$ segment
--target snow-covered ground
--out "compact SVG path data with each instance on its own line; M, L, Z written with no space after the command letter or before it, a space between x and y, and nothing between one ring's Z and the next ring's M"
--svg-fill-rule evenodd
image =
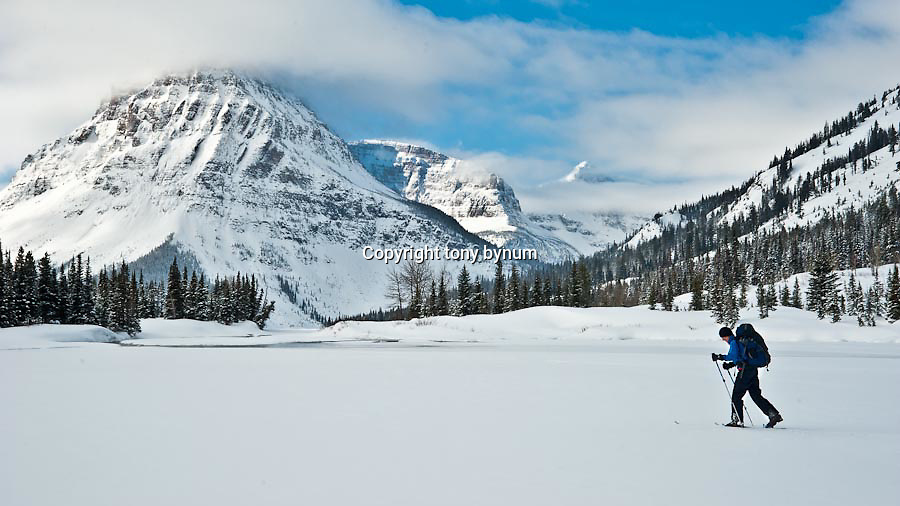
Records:
M900 493L900 329L897 324L861 329L852 323L822 323L809 313L781 308L763 322L748 318L765 336L775 357L769 371L761 371L762 391L786 416L779 429L729 429L713 424L728 418L727 392L708 354L726 350L706 313L648 311L643 308L535 308L498 316L444 317L405 323L349 323L320 331L256 330L249 324L230 327L186 321L143 321L144 333L124 343L152 345L143 347L84 341L103 341L95 327L38 327L0 330L0 503L5 505L158 504L524 505L671 504L891 504ZM173 348L169 345L231 346L239 341L252 347ZM758 426L764 418L753 406L750 413Z

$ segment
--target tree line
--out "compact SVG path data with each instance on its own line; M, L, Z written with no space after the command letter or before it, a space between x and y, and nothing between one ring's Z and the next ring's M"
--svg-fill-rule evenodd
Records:
M320 319L321 324L329 325L346 320L369 321L406 320L435 316L464 316L474 314L498 314L536 306L556 306L587 307L592 305L592 280L585 261L568 262L569 270L562 277L551 271L542 272L536 269L524 273L515 263L507 270L501 260L496 263L493 278L472 277L464 264L454 281L446 270L434 271L428 262L417 263L410 260L388 272L385 294L389 307L355 315Z
M97 276L92 275L90 259L79 254L64 264L55 266L47 253L36 262L32 252L20 247L14 260L9 250L4 253L0 242L0 328L38 324L95 324L116 332L127 332L130 336L140 331L140 319L161 317L170 319L187 318L228 324L249 319L262 329L274 308L274 302L267 301L263 290L258 287L255 276L238 275L215 280L210 288L202 272L199 276L194 270L188 278L186 267L181 273L174 258L166 284L144 280L143 272L136 273L124 262L117 266L103 267Z

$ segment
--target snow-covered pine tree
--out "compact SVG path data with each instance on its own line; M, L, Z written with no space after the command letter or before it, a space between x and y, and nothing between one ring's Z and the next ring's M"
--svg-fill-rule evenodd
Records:
M893 323L899 321L900 321L900 269L896 265L891 272L888 278L886 295L887 303L887 307L886 316L889 322Z
M654 278L649 285L649 290L647 296L647 302L650 310L657 310L657 304L659 301L659 286L658 281Z
M196 317L201 320L206 321L210 321L209 312L209 296L205 274L201 273L198 283L196 292L194 295L196 303ZM258 304L254 299L253 310L253 314L259 314L259 309ZM254 291L256 291L256 282L254 276L251 281Z
M673 311L674 295L674 283L670 276L667 276L666 284L665 289L662 296L662 304L665 311Z
M831 300L828 307L828 312L831 316L832 323L835 323L841 320L841 316L843 312L843 308L844 304L843 297L837 289L833 289L831 296Z
M824 319L825 315L829 313L829 308L833 300L836 289L837 275L833 270L833 260L829 252L822 252L817 256L810 274L809 286L807 292L807 309L816 313L819 319Z
M759 315L759 319L766 319L769 315L769 305L767 300L768 294L766 287L764 284L761 283L757 285L757 303Z
M532 293L532 306L542 306L547 305L544 299L544 292L543 285L541 279L541 277L538 273L535 277L533 287L531 291Z
M801 293L799 283L799 278L795 278L794 284L791 296L790 306L798 309L802 309L803 303L801 297Z
M790 306L790 291L788 287L786 282L781 285L779 298L780 300L780 305L786 307Z
M87 257L84 263L82 285L81 284L82 293L80 299L82 303L81 313L84 315L84 323L91 324L96 323L94 316L95 312L94 307L94 282L91 270L90 257Z
M704 276L698 275L693 278L691 283L692 291L692 296L690 306L690 310L695 311L699 311L704 310L705 307L703 303L704 297L703 289L704 283Z
M872 299L873 312L875 317L886 317L886 307L884 297L884 286L880 279L878 272L876 268L872 286L870 287L868 296Z
M766 299L768 311L773 311L777 310L778 300L778 295L774 284L769 284L767 287L767 295Z
M185 304L189 286L189 280L188 276L187 267L185 263L180 279L181 284L181 288L180 292L182 300L182 318L186 317L185 316Z
M139 290L135 274L132 270L131 274L131 278L128 289L128 299L126 323L126 332L132 336L141 331L139 311L139 305L138 296Z

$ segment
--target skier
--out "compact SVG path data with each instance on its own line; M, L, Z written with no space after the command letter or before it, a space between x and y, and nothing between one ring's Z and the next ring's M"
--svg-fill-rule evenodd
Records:
M729 361L722 365L727 370L736 366L738 370L732 394L732 413L731 422L725 425L731 427L743 427L743 397L748 391L754 403L770 418L765 428L771 428L784 419L778 411L761 393L758 376L758 367L764 364L760 347L749 338L736 338L729 327L722 327L719 331L720 338L729 344L729 352L725 355L712 353L712 360Z

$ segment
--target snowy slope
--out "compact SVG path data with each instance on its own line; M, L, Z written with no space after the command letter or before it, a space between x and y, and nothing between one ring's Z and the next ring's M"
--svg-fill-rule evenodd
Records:
M776 217L762 226L768 230L778 230L782 225L788 229L817 222L827 215L845 211L853 207L858 209L874 196L882 193L892 187L900 189L900 169L897 165L900 160L900 153L891 153L888 145L870 155L871 167L864 172L859 161L855 170L851 167L837 170L835 174L841 179L840 184L836 184L829 190L815 195L804 203L800 212L794 209L784 216ZM900 124L900 89L896 89L880 101L875 102L875 113L846 134L833 138L831 146L821 146L792 159L793 171L781 187L788 189L796 188L799 180L820 167L824 161L846 154L854 143L865 140L875 123L886 130L892 124L896 129ZM759 209L777 174L777 166L758 173L751 187L728 209L719 222L732 221L742 214L747 215L752 205Z
M464 228L495 245L507 248L532 248L537 250L539 260L546 262L557 262L576 257L580 251L545 229L534 224L523 212L512 188L499 176L466 166L464 161L422 147L391 141L365 140L349 144L351 151L369 173L404 198L435 207L457 220Z
M625 244L627 247L634 247L643 242L653 239L662 235L663 230L680 225L686 219L679 212L673 210L660 214L643 224L631 237Z
M815 223L828 215L845 211L852 207L858 209L874 197L887 191L892 187L900 189L900 153L891 153L888 145L869 155L870 166L864 171L860 162L835 171L834 175L837 182L831 188L817 193L804 203L799 211L795 208L762 224L760 230L777 231L783 226L788 229ZM900 130L900 86L884 94L882 100L875 101L874 113L848 132L830 139L831 145L823 145L790 159L793 169L785 181L779 184L782 190L795 190L802 181L822 166L824 161L846 155L851 147L859 141L865 141L876 122L882 128L886 130L892 125ZM765 201L773 207L772 190L777 178L778 166L759 171L752 179L747 189L732 202L709 213L706 218L722 223L730 223L742 216L747 217L754 207L758 212ZM656 219L646 222L629 240L627 245L632 246L659 236L666 225L676 225L684 219L679 213L671 211L663 215L663 220Z
M20 245L61 262L80 252L88 254L95 266L138 259L160 245L170 244L186 255L194 256L210 278L242 272L258 274L276 306L273 324L310 322L295 304L307 299L321 314L356 313L380 304L387 265L362 259L362 246L399 248L428 247L481 247L484 242L438 211L399 198L356 163L347 146L302 104L260 81L228 71L210 71L163 78L132 94L113 98L70 135L45 146L26 158L10 184L0 192L0 236L6 245ZM290 286L290 298L282 289Z

